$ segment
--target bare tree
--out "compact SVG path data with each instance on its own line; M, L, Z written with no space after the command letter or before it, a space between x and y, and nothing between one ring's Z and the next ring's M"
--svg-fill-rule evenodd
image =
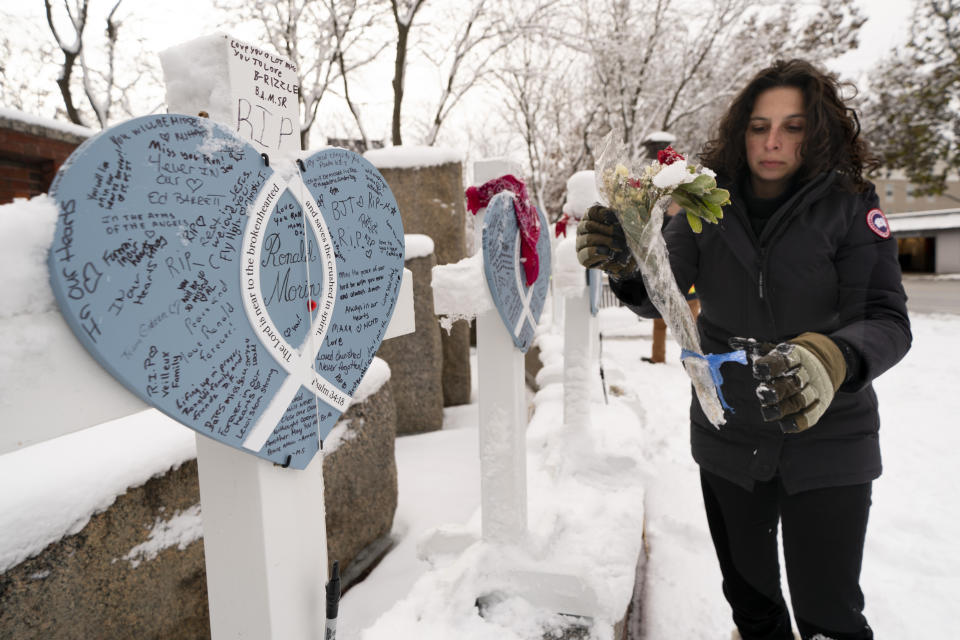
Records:
M12 16L0 13L0 20L9 27L0 36L0 104L20 110L36 113L52 110L51 106L62 102L59 94L54 101L50 87L54 85L54 73L50 75L49 70L57 67L53 47L35 25ZM24 48L23 42L30 42L34 44L33 50Z
M519 131L524 143L527 163L530 173L528 180L528 191L540 203L543 198L542 190L544 171L543 143L546 138L542 129L546 120L544 116L550 95L549 86L551 78L538 72L536 66L538 62L532 50L534 45L526 40L519 43L518 62L501 70L497 74L510 98L509 107L503 113L504 119Z
M410 31L415 17L424 4L426 0L390 0L390 5L397 33L394 75L392 83L394 94L393 109L391 123L391 138L394 145L402 145L401 126L401 110L404 93Z
M123 24L119 11L123 0L112 0L112 6L106 16L102 46L92 47L86 32L89 23L90 0L64 0L60 3L50 0L44 0L46 22L64 58L57 81L67 117L72 123L88 126L94 122L102 128L108 125L116 106L129 115L135 111L131 103L132 90L136 85L140 94L144 84L158 85L155 68L141 55L133 55L127 60L120 52L120 31ZM129 78L125 83L121 81L118 61L123 61ZM76 101L75 92L82 89L85 105ZM91 55L96 59L96 64L90 61ZM79 75L75 74L79 65Z
M623 132L624 141L631 142L636 158L643 154L640 142L655 130L670 130L682 150L693 153L709 138L711 126L733 95L757 69L778 57L804 56L816 62L832 58L856 45L856 35L864 20L851 0L819 0L818 11L796 9L792 3L763 4L756 0L708 0L697 4L696 14L691 13L691 4L668 0L605 0L600 8L597 0L580 0L565 7L569 12L556 28L534 34L534 38L549 38L546 48L570 53L562 63L539 61L498 73L511 100L511 107L525 118L512 120L519 134L531 138L526 145L540 157L535 160L528 154L528 161L550 216L558 216L563 191L560 185L573 171L593 168L595 143L613 128ZM535 110L531 97L539 91L553 91L549 101ZM561 176L549 176L550 171L561 171Z
M71 85L74 67L82 51L83 41L83 32L86 28L89 0L76 0L72 6L68 0L63 0L63 7L68 19L70 30L65 34L57 27L54 15L54 8L51 0L44 0L45 11L47 22L60 49L64 56L61 72L57 82L62 96L68 119L75 124L81 125L85 124L74 102Z
M541 30L518 31L502 64L494 73L505 95L501 115L505 127L517 132L523 142L523 152L526 157L528 191L548 218L558 216L568 176L588 163L592 166L592 141L588 133L602 116L598 101L589 99L595 87L589 82L589 61L580 50L559 46L566 16L559 13L552 15L552 21L541 22Z
M592 81L607 127L617 127L622 133L624 142L633 142L639 149L640 135L636 130L649 115L643 110L644 96L650 93L650 86L660 80L655 73L655 65L660 63L660 53L666 44L663 33L669 31L668 16L671 0L658 0L645 11L638 11L630 0L608 0L603 11L595 12L589 0L583 0L580 10L583 17L582 46L591 63Z
M361 112L350 96L348 79L350 70L367 63L375 58L386 45L381 46L377 51L365 57L362 62L349 65L346 60L345 50L351 49L353 45L349 36L352 31L351 25L356 16L356 1L352 0L346 3L340 2L341 9L346 4L348 10L341 15L337 8L335 0L326 0L327 11L330 18L333 43L333 56L343 87L343 98L355 120L364 149L369 148L369 140L364 127ZM311 124L316 114L316 106L314 106L311 115ZM315 105L320 104L318 99Z
M105 71L94 72L87 63L86 56L82 50L80 56L84 92L96 116L98 122L103 129L107 124L114 101L113 88L117 86L116 61L118 36L121 23L117 16L117 12L122 0L117 0L106 17L105 43L106 65ZM96 75L101 81L102 85L99 91L96 85ZM129 86L120 89L120 94L124 95Z
M683 41L685 45L678 53L681 57L681 63L676 70L676 74L666 78L669 87L659 124L660 130L670 130L675 128L678 120L697 112L715 99L694 98L692 104L689 97L692 90L701 89L714 69L715 61L722 49L730 44L729 34L732 26L742 20L750 5L749 0L721 0L710 5L708 18L697 28L688 30Z

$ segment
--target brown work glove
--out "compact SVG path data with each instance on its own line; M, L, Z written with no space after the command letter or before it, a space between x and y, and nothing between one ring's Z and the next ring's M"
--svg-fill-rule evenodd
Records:
M786 433L800 432L816 424L825 412L846 375L846 363L841 350L829 337L819 333L807 332L789 341L775 345L736 338L731 340L731 347L745 348L750 356L754 377L760 381L757 390L763 418L766 422L779 421L782 430Z
M576 247L578 260L584 267L600 269L615 277L625 278L635 275L638 270L637 263L627 245L624 233L614 210L597 204L590 207L578 225Z

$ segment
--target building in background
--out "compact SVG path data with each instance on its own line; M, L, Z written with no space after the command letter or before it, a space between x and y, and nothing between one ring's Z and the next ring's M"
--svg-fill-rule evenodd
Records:
M96 133L96 131L67 123L33 116L16 110L1 108L0 113L0 204L12 202L14 198L27 198L47 192L58 169L77 146Z
M934 273L938 274L960 273L960 180L952 176L947 182L947 189L940 195L916 195L916 189L901 171L885 171L873 179L879 196L881 208L888 217L892 232L897 240L901 268L905 272Z

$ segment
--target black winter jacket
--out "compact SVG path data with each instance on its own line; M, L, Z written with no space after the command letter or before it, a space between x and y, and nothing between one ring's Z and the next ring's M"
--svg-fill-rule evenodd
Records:
M824 174L803 185L768 221L759 239L753 234L736 185L720 185L730 189L732 202L718 225L704 224L702 234L693 234L684 215L674 216L664 233L672 269L682 292L694 284L702 306L698 324L703 353L728 353L730 336L752 337L762 341L782 342L809 330L831 336L844 352L850 373L820 421L803 433L783 434L777 423L763 423L750 367L733 363L723 364L723 392L733 411L725 411L726 424L717 429L709 423L694 393L691 408L691 440L693 457L705 469L751 490L755 480L768 480L779 474L788 492L867 482L881 475L877 399L870 382L901 359L912 341L895 240L871 229L868 214L879 205L873 186L858 195L841 188L838 174ZM611 288L622 301L643 317L657 317L639 278L611 282Z

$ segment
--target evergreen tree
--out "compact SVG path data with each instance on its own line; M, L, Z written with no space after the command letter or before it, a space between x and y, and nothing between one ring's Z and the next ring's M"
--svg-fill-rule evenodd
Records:
M889 169L902 169L921 194L943 193L948 175L960 175L960 0L920 0L912 16L909 41L902 51L884 60L871 75L872 94L865 109L869 138Z

